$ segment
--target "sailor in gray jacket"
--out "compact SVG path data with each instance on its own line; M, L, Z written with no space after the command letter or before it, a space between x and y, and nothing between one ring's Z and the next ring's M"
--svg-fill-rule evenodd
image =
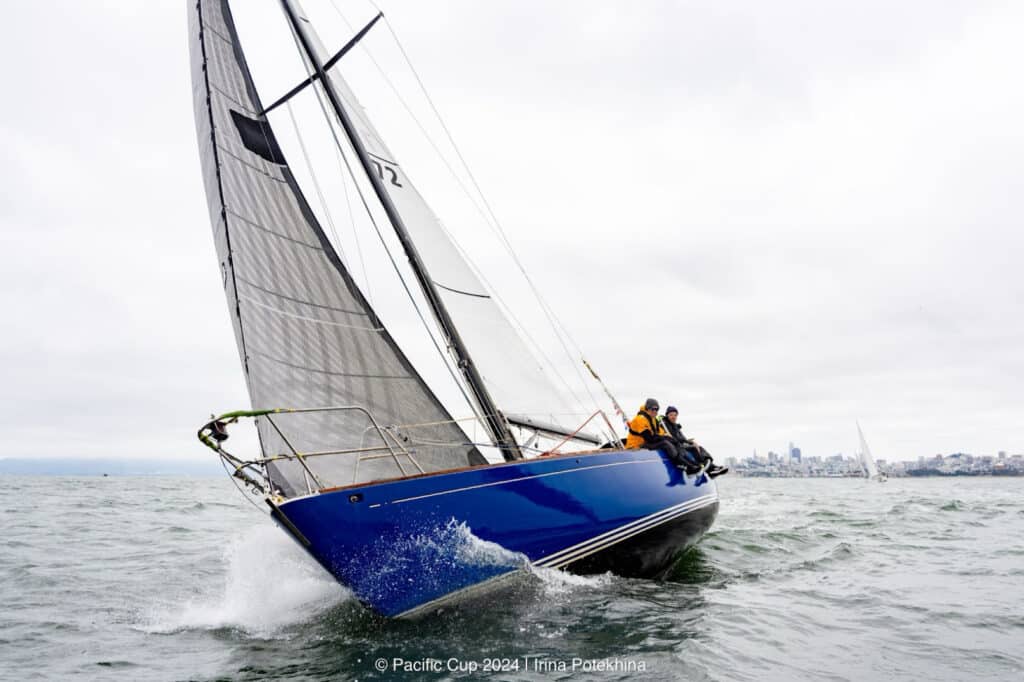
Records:
M670 437L687 460L694 461L700 466L706 466L706 472L713 477L726 473L729 468L715 465L711 457L704 448L691 439L686 438L677 422L678 416L678 409L670 405L666 410L662 424Z

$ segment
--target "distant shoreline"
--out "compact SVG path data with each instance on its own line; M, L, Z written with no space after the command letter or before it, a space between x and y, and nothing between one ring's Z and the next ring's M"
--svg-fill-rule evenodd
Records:
M160 476L206 477L224 475L224 471L215 457L208 460L118 459L33 458L2 458L0 462L0 475L49 476L87 476L91 477Z

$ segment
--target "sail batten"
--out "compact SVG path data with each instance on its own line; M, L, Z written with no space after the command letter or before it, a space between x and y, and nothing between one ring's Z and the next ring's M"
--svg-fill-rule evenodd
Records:
M321 483L334 486L460 467L479 461L479 454L380 323L318 223L275 140L268 120L254 112L262 111L226 0L202 0L190 6L191 46L197 137L219 267L252 405L256 408L350 406L354 409L279 415L256 421L264 457L287 456L265 465L274 488L286 496L307 492L310 481L292 453L395 447L395 438L385 441L377 425L405 434L407 443L395 457L360 459L356 456L316 457L306 462ZM400 426L414 423L430 425L411 429Z

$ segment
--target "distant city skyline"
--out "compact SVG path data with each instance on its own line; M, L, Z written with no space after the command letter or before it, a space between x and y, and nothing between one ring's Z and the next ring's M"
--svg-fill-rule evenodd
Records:
M943 457L958 454L965 454L974 457L992 457L997 459L1018 456L1024 457L1024 448L1020 448L1018 452L1009 449L999 450L993 453L977 453L964 449L956 449L945 452L932 453L925 455L907 456L886 456L872 451L876 459L894 462L915 463L923 459L927 459L931 457ZM804 453L801 447L797 447L791 442L786 450L786 456L792 458L795 449L798 459L824 458L838 456L856 458L860 453L856 450L837 450L828 454L816 454L812 455ZM776 452L772 449L753 448L752 456L757 457L759 451L763 451L766 458L772 455L782 458L782 452Z
M755 450L752 456L744 458L728 457L724 461L740 475L776 477L851 477L865 476L866 468L858 453L850 457L841 453L825 456L800 457L799 450L791 444L787 457L769 450L765 456L759 456ZM1024 454L1011 454L1001 451L994 455L977 455L959 452L947 454L938 454L928 457L920 456L915 460L897 461L880 458L874 460L878 470L889 476L972 475L999 475L1024 476Z

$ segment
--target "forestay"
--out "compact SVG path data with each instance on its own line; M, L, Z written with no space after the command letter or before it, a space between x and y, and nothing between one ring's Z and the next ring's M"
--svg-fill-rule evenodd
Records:
M341 485L465 466L480 456L386 331L344 267L310 209L278 147L255 90L226 0L200 0L190 11L190 41L195 113L202 169L221 274L252 404L256 408L361 405L383 426L427 424L392 428L387 444L403 447L401 457L342 455L305 457L318 481L312 481L294 457L268 463L268 475L285 496L306 492L316 484ZM384 442L362 411L302 413L257 420L264 457L377 447L376 455L387 453Z
M545 371L480 279L469 265L369 119L364 109L339 71L340 66L335 66L326 72L371 159L372 165L408 231L441 299L454 322L489 392L504 413L537 416L571 431L581 421L579 407L573 408L555 387ZM331 56L322 43L298 2L290 0L289 4L302 20L317 61L322 65Z

